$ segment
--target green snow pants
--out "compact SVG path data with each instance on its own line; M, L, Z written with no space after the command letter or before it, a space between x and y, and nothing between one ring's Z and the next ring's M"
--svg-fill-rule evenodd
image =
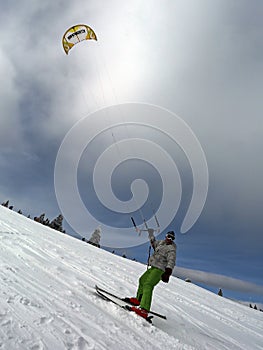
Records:
M151 306L153 288L158 284L164 271L158 268L152 267L150 267L139 279L139 284L137 292L137 298L140 302L140 307L145 309L149 311Z

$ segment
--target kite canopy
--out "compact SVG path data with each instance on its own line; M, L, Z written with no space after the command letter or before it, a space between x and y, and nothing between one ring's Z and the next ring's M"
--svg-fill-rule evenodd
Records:
M66 54L68 54L69 50L76 44L82 41L87 40L97 40L97 37L95 33L89 26L83 24L79 24L71 27L67 30L63 36L62 41L63 48Z

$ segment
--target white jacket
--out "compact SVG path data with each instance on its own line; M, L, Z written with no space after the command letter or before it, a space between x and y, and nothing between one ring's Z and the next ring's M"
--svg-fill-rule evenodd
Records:
M154 252L152 256L151 256L149 260L149 264L150 266L158 268L164 271L167 268L173 269L175 265L176 259L176 244L173 242L169 244L167 244L165 240L154 240L152 243L153 249L154 247Z
M152 229L148 229L148 236L154 251L153 255L150 257L148 263L150 266L158 268L164 271L167 268L173 269L175 265L176 261L176 250L177 246L174 242L168 243L164 240L156 240L153 233L155 231Z

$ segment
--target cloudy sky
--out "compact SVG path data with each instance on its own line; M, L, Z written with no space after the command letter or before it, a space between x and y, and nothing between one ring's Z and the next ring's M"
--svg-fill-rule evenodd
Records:
M0 17L1 21L0 70L1 79L0 96L1 117L0 140L0 196L2 203L8 199L15 209L35 217L43 212L51 219L61 211L54 190L54 171L57 154L66 135L77 123L96 111L107 106L132 102L158 106L179 116L189 127L199 141L205 155L209 174L209 185L207 197L202 213L191 229L183 235L179 231L191 197L192 185L191 168L177 145L173 145L160 134L146 127L133 125L116 128L92 141L80 159L78 175L80 194L84 203L101 224L105 233L107 225L129 228L131 216L108 210L100 204L90 183L96 158L105 146L116 145L117 155L121 150L116 141L131 136L148 138L163 145L177 163L182 183L182 201L177 213L169 228L177 230L178 266L224 275L262 285L263 243L262 227L263 221L262 153L263 145L262 101L263 81L263 26L262 22L263 4L261 0L183 0L165 1L157 0L124 2L120 1L44 1L26 0L20 3L11 0L2 5ZM148 216L159 206L162 187L158 171L145 162L134 159L116 168L114 175L114 193L122 200L129 200L131 182L137 177L144 177L148 184L150 199L141 210L131 213L140 225L142 215ZM61 41L66 28L83 22L95 30L99 41L81 43L72 49L68 56L63 52ZM127 253L142 259L146 258L148 246L142 244ZM94 222L82 216L82 226L88 237L94 229ZM106 120L106 124L114 120L112 114L105 112ZM65 223L69 233L75 230ZM161 227L163 217L158 217Z

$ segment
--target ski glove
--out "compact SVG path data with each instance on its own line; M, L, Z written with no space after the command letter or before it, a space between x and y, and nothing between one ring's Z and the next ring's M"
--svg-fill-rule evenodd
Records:
M163 282L167 283L169 282L169 278L172 273L172 269L170 268L166 268L164 273L163 273L161 277Z

